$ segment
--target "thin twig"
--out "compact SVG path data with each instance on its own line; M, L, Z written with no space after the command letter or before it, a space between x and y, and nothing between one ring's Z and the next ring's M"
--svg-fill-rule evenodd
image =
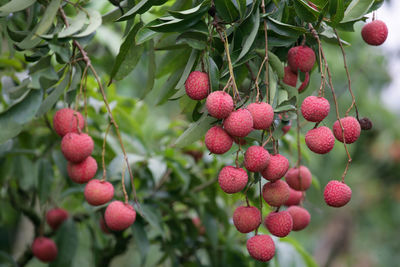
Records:
M107 126L103 142L102 151L102 160L103 176L101 181L103 182L106 181L106 173L105 158L105 154L106 146L107 136L109 132L112 125L111 121Z
M265 46L265 56L264 60L265 64L265 81L264 81L266 88L266 102L269 103L269 66L268 47L268 39L267 28L268 30L266 19L265 17L263 21L264 23L264 28ZM262 0L261 5L262 11L264 16L266 13L265 6L265 2L266 1Z

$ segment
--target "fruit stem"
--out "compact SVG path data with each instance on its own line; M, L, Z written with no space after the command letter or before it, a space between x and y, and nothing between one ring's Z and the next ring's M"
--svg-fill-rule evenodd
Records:
M127 192L125 186L125 178L124 180L125 176L126 168L127 165L125 163L122 173L122 178L121 180L123 193L124 195L124 200L125 204L128 204L128 197Z
M266 88L266 102L269 103L269 66L268 47L268 34L267 32L268 28L266 19L265 17L263 21L264 25L264 29L265 45L265 56L264 60L265 66L265 83L264 81ZM266 14L265 5L265 1L263 0L261 2L261 6L263 14L264 15Z
M263 207L262 198L263 200L262 194L261 179L260 177L258 184L259 184L259 200L260 206L261 220L263 217ZM258 231L259 225L256 230L256 233L258 233Z
M113 123L109 122L108 126L107 126L103 142L102 151L102 160L103 176L101 180L102 182L106 181L106 174L105 157L106 144L107 136Z
M296 126L297 136L297 147L298 157L296 165L298 169L299 169L301 161L301 151L300 134L300 117L298 103L296 105L296 120L297 128Z

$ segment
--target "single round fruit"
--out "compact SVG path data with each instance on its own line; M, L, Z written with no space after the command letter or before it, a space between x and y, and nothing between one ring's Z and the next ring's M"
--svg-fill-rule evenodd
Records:
M221 91L215 91L208 95L206 102L206 107L208 111L208 112L211 116L219 119L223 119L229 116L229 114L233 111L234 107L233 99L232 98L228 93Z
M288 184L291 188L296 190L299 191L305 191L310 187L311 183L312 177L311 173L308 168L304 166L300 166L299 170L297 167L290 168L286 174L285 178Z
M187 95L192 99L195 100L201 100L207 97L209 90L209 79L208 74L200 71L195 71L191 72L187 79L185 83L185 87Z
M253 118L250 112L246 109L238 109L238 110L231 112L229 116L224 120L224 127L227 132L231 135L237 137L244 137L248 135L253 129Z
M233 142L233 140L224 129L220 126L214 126L208 130L205 137L205 143L210 152L216 154L223 154L230 150L232 146Z
M263 130L268 129L271 125L273 121L274 117L274 111L272 107L272 106L267 103L263 102L259 102L261 103L251 103L251 104L247 106L248 112L249 110L251 114L253 119L253 128L256 129Z
M136 212L130 204L119 201L112 201L107 207L105 211L104 217L107 225L110 230L115 231L120 231L124 230L130 226L135 222L136 216Z
M84 194L85 198L90 205L97 206L102 205L108 202L113 198L114 194L114 188L112 184L106 181L103 181L95 179L90 181L89 181L85 187L84 192Z
M309 72L307 72L306 71L304 80L301 84L298 89L299 94L300 93L306 89L309 83L310 77Z
M78 163L83 161L90 156L94 148L94 144L92 138L88 135L83 133L79 134L75 133L67 133L62 139L61 146L61 150L63 154L67 160L74 163Z
M97 171L98 166L96 161L93 157L89 156L81 162L78 163L68 162L67 166L67 170L68 174L72 181L79 184L87 183L88 181L94 177Z
M78 122L79 124L79 129L83 129L85 121L81 113L69 108L65 108L58 110L55 114L53 118L53 126L56 133L62 137L68 133L72 132L77 133L78 133Z
M264 224L271 234L278 237L284 237L288 235L291 231L293 226L293 221L292 217L288 211L282 211L278 212L272 212L268 214L264 221Z
M268 151L261 146L259 146L253 145L255 146L250 146L246 151L244 157L244 164L247 170L251 171L252 172L259 172L265 169L268 165L270 159L270 155Z
M322 127L315 128L308 131L305 137L305 141L308 148L312 151L319 154L325 154L329 152L333 149L335 143L335 139L333 134L331 130L327 127L325 126L320 126Z
M314 52L310 47L303 45L305 46L300 46L292 47L288 52L288 64L291 69L293 72L297 72L299 70L306 73L312 70L313 67L315 62L316 57Z
M373 126L372 122L369 118L365 117L359 120L360 126L362 130L370 130Z
M67 211L63 209L59 208L53 208L46 213L46 219L47 223L53 230L57 230L61 225L68 217L69 215Z
M342 118L340 120L342 124L344 131L345 144L349 144L353 143L359 138L361 131L361 127L359 123L356 118L349 116L348 117ZM333 124L333 133L337 140L343 143L343 133L338 120Z
M287 209L287 210L290 214L293 220L293 226L292 230L294 231L298 231L302 230L307 227L310 221L311 217L308 211L302 207L298 206L292 206Z
M331 180L326 186L324 192L324 199L326 203L330 206L335 207L341 207L345 205L349 202L351 198L352 192L351 188L347 185L341 182L336 180Z
M283 126L282 129L282 130L284 134L282 135L285 135L291 128L291 122L287 123L289 124Z
M247 249L251 257L257 260L262 262L266 262L270 260L274 257L275 253L275 245L272 239L269 235L256 235L247 240Z
M231 194L239 192L244 189L248 181L248 177L247 173L244 169L231 166L225 166L220 172L218 178L218 182L222 190L226 193Z
M254 231L261 223L261 214L258 208L254 207L240 206L235 209L235 210L233 214L233 222L237 230L242 233L248 233Z
M284 67L284 75L283 82L288 85L294 87L296 87L297 81L297 72L293 72L289 66L285 66L287 67Z
M307 96L302 103L301 107L301 111L303 116L307 121L314 122L320 122L325 118L326 118L329 113L330 109L330 105L328 100L323 97L311 96Z
M265 201L271 206L279 207L285 203L288 199L290 193L288 184L284 181L282 180L278 180L274 182L269 182L264 185L262 189L262 194Z
M290 192L288 200L283 204L286 206L290 206L299 205L301 201L303 198L303 193L302 191L298 191L293 189L289 187L289 190Z
M270 158L268 165L261 173L264 178L272 182L280 179L285 175L288 170L289 166L289 162L287 158L282 155L278 154L274 155L271 155Z
M43 262L50 262L54 261L57 257L58 251L57 247L53 240L50 239L45 237L37 237L34 241L32 245L32 251L34 256Z
M387 38L388 34L388 29L386 25L383 21L379 20L375 20L373 21L368 23L363 26L361 33L363 39L367 44L375 46L378 46L384 43Z

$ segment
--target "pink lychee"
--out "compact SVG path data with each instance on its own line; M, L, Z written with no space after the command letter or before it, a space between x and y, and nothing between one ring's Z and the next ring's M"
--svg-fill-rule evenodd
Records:
M306 89L308 85L310 78L309 72L307 72L306 71L304 80L301 84L298 89L299 94L300 93Z
M289 187L290 192L288 200L283 204L286 206L288 206L299 205L299 204L303 198L303 193L302 191L298 191L293 189Z
M234 105L232 97L227 93L223 91L215 91L208 95L206 102L206 107L208 111L209 114L214 117L219 119L223 119L229 116L229 114L233 111L234 107Z
M325 154L329 152L333 149L335 143L335 139L333 134L331 130L327 127L325 126L320 126L322 127L315 128L308 131L305 137L305 141L308 148L312 151L319 154Z
M53 126L56 133L62 137L68 133L72 132L77 133L78 133L78 121L79 123L79 129L83 129L85 121L81 113L69 108L65 108L58 110L55 114L53 118Z
M288 52L288 64L291 69L293 72L297 72L299 70L306 73L312 70L313 67L315 62L316 57L314 52L310 47L303 45L305 46L300 46L292 47Z
M375 46L378 46L384 43L387 38L388 34L388 29L386 25L383 21L379 20L375 20L373 21L368 23L363 26L361 33L363 39L367 44Z
M253 145L255 146L251 146L246 150L244 158L244 164L247 170L251 171L252 172L259 172L265 169L268 165L270 159L270 155L268 151L261 146L259 146Z
M275 253L275 245L272 239L269 235L257 235L248 239L246 246L250 256L257 260L262 262L266 262L270 260L274 257Z
M289 169L285 176L285 178L289 186L293 189L300 191L305 191L310 187L312 179L312 177L311 173L308 168L304 166L300 166L300 168L299 169L295 167Z
M261 173L264 178L270 181L275 181L281 178L285 175L288 170L289 166L289 162L287 158L285 156L278 154L274 155L271 155L268 165Z
M207 96L209 92L209 79L208 74L200 71L194 71L192 72L191 72L187 79L185 83L185 87L187 95L192 99L195 100L201 100L207 97Z
M284 75L283 82L288 85L294 87L296 87L297 81L297 72L293 72L289 66L285 66L287 67L284 67Z
M235 210L233 214L233 222L237 230L242 233L248 233L254 231L261 223L261 214L258 208L257 208L253 206L240 206L235 209Z
M218 178L218 182L222 190L226 193L231 194L239 192L244 189L248 181L248 177L247 173L244 169L231 166L225 166L220 172Z
M264 185L262 189L262 195L265 201L271 206L279 207L285 203L288 199L290 193L288 184L284 181L282 180L278 180L274 182L269 182Z
M98 167L96 161L93 157L89 156L81 162L78 163L68 162L67 166L67 170L68 174L72 181L73 181L80 184L86 183L95 176Z
M32 245L32 249L33 255L41 261L44 262L50 262L54 261L57 257L58 251L57 247L53 240L49 238L43 237L37 237L34 241Z
M352 192L351 188L347 185L346 184L336 180L331 180L326 186L324 192L324 199L326 203L330 206L335 207L341 207L345 205L349 202L351 198Z
M301 107L301 111L303 116L307 121L314 122L320 122L325 118L326 118L329 113L330 109L330 105L328 100L323 97L311 96L307 96L302 103Z
M112 184L106 181L103 181L95 179L90 181L89 181L85 187L84 192L84 194L85 198L89 204L95 206L102 205L108 202L113 198L114 194L114 188Z
M53 230L57 230L61 225L68 217L69 216L67 211L63 209L59 208L52 208L54 209L50 209L46 214L46 219L47 223Z
M81 162L91 155L94 147L94 143L92 139L89 135L83 133L79 134L75 133L67 133L62 139L61 146L61 150L63 154L68 161L76 163Z
M309 223L311 218L310 214L307 210L302 207L298 206L292 206L287 209L287 210L290 214L293 220L293 226L292 230L295 231L299 231L307 227Z
M292 217L288 211L281 211L279 212L273 212L269 213L266 217L264 221L264 224L271 234L278 237L284 237L288 235L291 231L293 226L293 221Z
M119 201L112 201L107 207L105 211L104 217L107 225L110 230L115 231L120 231L124 230L130 226L135 222L136 216L136 212L134 208L130 204Z
M232 147L233 141L233 140L224 129L220 126L214 126L208 130L205 137L205 143L210 152L216 154L223 154L227 152Z
M224 120L224 127L227 132L231 135L237 137L244 137L248 135L253 129L253 118L250 112L246 109L238 109L238 110L231 112L229 116Z
M341 121L344 131L345 144L349 144L353 143L359 138L361 131L361 127L359 123L356 118L350 116L339 119ZM343 143L343 133L338 120L333 124L333 133L337 140Z
M259 102L261 103L251 103L251 104L247 106L248 112L249 110L251 114L253 119L253 128L256 129L263 130L268 129L271 125L273 121L274 117L274 111L272 107L272 106L267 103L263 102Z

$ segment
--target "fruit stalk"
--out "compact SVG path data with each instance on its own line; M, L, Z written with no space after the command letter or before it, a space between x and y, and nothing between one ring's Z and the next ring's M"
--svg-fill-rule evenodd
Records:
M267 31L268 27L267 24L266 19L265 17L263 21L264 25L264 29L265 47L265 56L264 60L265 68L265 81L264 81L266 88L266 102L269 103L269 66L268 47L268 36ZM262 0L261 5L262 11L264 16L266 13L265 6L265 2L266 1Z

